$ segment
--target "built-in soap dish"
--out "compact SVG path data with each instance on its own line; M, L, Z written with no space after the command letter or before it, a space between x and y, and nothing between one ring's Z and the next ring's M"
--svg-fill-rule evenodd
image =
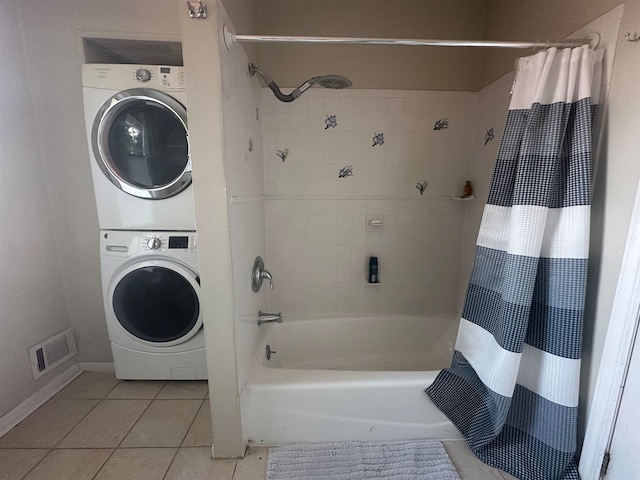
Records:
M377 231L384 231L384 216L380 215L366 215L366 230L374 232Z

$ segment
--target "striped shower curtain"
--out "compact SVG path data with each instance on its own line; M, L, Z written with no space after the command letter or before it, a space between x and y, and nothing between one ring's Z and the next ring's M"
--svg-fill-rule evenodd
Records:
M592 123L601 83L602 54L585 47L570 49L552 49L520 59L513 94L476 245L475 259L463 309L451 367L442 371L426 392L432 400L452 421L465 437L471 449L480 460L524 480L579 479L575 458L579 380L589 235L592 144Z

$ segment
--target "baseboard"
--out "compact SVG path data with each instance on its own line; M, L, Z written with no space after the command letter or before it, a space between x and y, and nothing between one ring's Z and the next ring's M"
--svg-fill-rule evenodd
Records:
M78 376L83 373L78 364L74 364L57 377L56 377L16 407L0 418L0 438L8 432L46 402Z
M82 371L93 372L115 372L114 363L112 362L78 362L78 366Z

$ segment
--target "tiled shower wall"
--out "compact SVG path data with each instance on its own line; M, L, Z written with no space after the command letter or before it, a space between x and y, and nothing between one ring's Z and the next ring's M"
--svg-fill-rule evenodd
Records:
M267 294L265 289L256 294L251 290L251 270L256 255L266 257L265 210L263 195L262 128L257 113L261 100L260 86L249 74L247 68L248 60L243 47L228 51L224 45L220 45L223 103L223 124L226 182L228 198L228 214L234 286L233 294L235 315L234 322L238 381L241 397L254 355L265 332L257 327L256 320L257 311L267 308Z
M510 90L513 83L514 73L510 72L478 92L476 111L476 125L472 140L473 150L469 165L469 175L474 183L474 189L475 201L468 203L465 214L461 255L460 282L460 287L458 291L458 307L461 312L474 257L476 242L484 208L488 198L490 183L510 103Z
M268 89L263 89L261 114L263 127L267 238L267 267L273 275L276 288L268 294L270 311L280 311L290 319L327 315L378 314L439 314L457 312L460 266L465 209L474 200L457 200L468 178L477 94L464 92L311 89L292 103L279 103ZM379 258L380 285L368 285L366 275L368 258L373 255ZM383 226L368 226L370 220L382 220Z

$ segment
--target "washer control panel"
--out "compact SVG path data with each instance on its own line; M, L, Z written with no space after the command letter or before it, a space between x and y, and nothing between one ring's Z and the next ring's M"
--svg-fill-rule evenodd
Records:
M102 231L100 240L102 255L122 257L133 257L146 254L165 254L172 257L191 257L197 254L197 237L196 232L183 232L173 231L169 232L151 231L140 231L136 232L126 231Z
M141 234L141 251L173 252L172 253L186 252L193 253L197 252L197 245L195 233L189 232L176 232L166 233L150 232Z

